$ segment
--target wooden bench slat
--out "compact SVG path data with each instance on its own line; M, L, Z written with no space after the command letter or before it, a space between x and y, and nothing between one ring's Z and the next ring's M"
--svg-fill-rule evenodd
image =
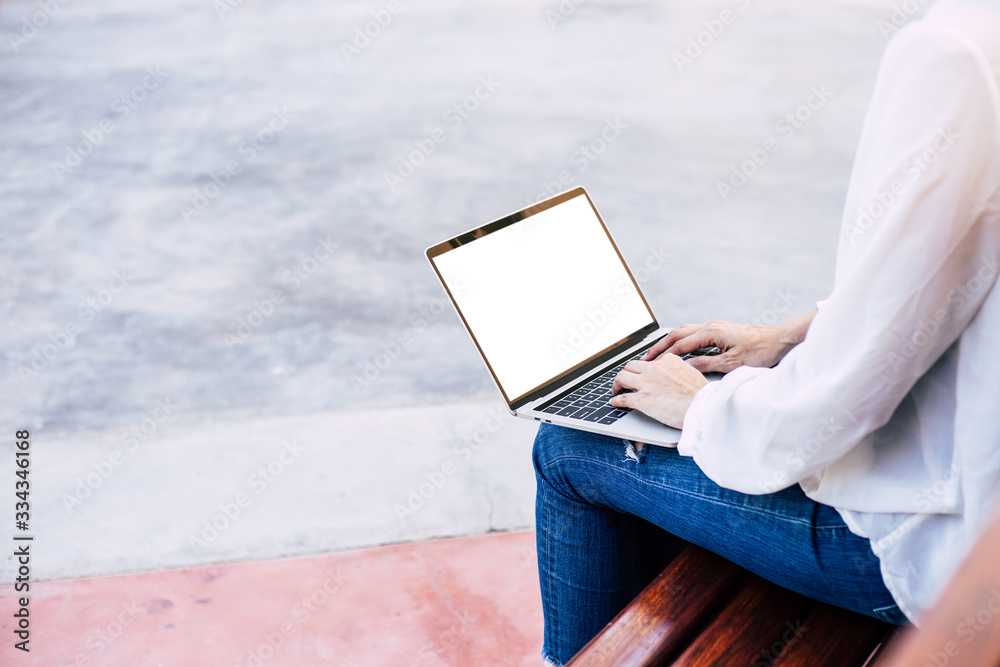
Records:
M862 667L894 627L876 619L825 604L817 604L796 632L787 637L783 633L782 642L788 649L780 653L772 667Z
M733 592L746 576L746 572L727 560L693 545L687 548L609 624L568 663L567 667L655 667L680 652L715 612L731 598Z
M811 601L748 573L722 558L696 547L690 547L638 596L569 663L568 667L661 667L665 665L692 667L739 664L755 667L909 667L925 664L954 667L1000 667L1000 568L996 564L1000 548L1000 517L998 513L924 621L920 631L898 629L868 617Z
M672 665L679 667L711 667L719 665L754 665L760 663L769 665L774 658L767 653L788 629L804 618L815 603L802 596L775 585L752 574L727 605Z

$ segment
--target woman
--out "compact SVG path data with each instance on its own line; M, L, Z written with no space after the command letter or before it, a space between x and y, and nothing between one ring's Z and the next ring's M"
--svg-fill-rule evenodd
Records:
M833 291L816 311L771 328L719 322L679 327L617 376L613 405L637 409L684 432L676 449L636 446L614 438L543 425L535 440L537 542L545 624L544 656L548 664L564 664L687 543L699 544L780 585L822 601L895 623L915 622L933 604L991 514L1000 485L1000 295L995 288L1000 257L1000 7L983 0L942 0L922 19L898 31L887 48L850 180ZM681 361L678 356L710 344L723 350L722 355ZM702 372L727 371L721 382L707 383Z

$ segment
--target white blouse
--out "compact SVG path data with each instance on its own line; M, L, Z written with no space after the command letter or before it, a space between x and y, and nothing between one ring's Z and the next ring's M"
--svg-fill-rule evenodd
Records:
M885 582L903 612L914 622L933 604L990 517L1000 491L1000 290L995 289L1000 260L1000 3L980 0L943 0L922 20L902 28L889 42L864 127L848 190L833 291L813 320L805 339L774 368L740 368L698 392L687 414L679 448L719 485L751 494L768 493L798 483L810 498L837 508L852 532L870 539Z

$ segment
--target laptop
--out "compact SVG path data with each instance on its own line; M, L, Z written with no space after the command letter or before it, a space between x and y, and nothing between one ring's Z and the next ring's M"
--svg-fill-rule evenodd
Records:
M639 357L670 330L660 326L585 188L577 187L428 248L425 253L514 416L661 446L676 446L681 432L634 410L615 408L609 404L613 379L628 361Z

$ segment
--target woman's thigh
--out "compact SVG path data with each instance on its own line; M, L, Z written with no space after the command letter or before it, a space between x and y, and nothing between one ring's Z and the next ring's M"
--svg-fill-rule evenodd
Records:
M897 623L905 621L882 580L878 558L872 553L868 540L852 534L835 509L808 499L797 485L769 495L749 495L722 488L706 477L691 458L680 456L675 449L646 445L637 455L625 440L542 424L537 435L534 456L540 484L545 492L558 493L569 499L640 517L680 538L706 548L771 581L809 597Z

